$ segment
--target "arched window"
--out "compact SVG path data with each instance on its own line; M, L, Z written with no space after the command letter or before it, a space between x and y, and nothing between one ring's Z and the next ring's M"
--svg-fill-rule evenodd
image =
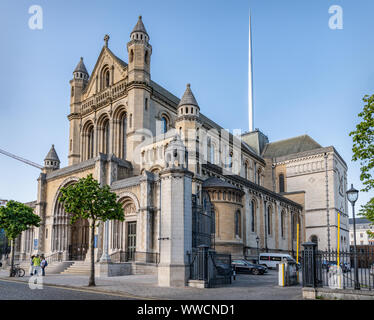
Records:
M102 140L103 146L103 151L106 155L107 154L109 153L109 145L110 129L109 120L106 120L103 126L103 142Z
M148 64L148 51L145 52L144 60L145 64Z
M284 174L280 174L279 177L279 191L280 193L285 192L285 186L284 181L285 183L284 178Z
M254 232L255 232L255 201L252 200L251 203L251 231Z
M282 210L281 215L281 237L284 238L285 232L285 212L286 211Z
M241 215L240 210L237 210L235 213L235 236L239 237L240 239L241 237Z
M87 150L87 155L86 159L90 159L94 157L94 127L93 125L89 127L87 131L87 142L86 146Z
M121 137L122 145L121 143L122 149L121 147L122 158L125 159L126 159L126 149L127 131L127 115L126 113L122 116L121 123Z
M310 238L311 242L318 244L318 237L316 235L312 235Z
M226 167L228 168L232 168L233 162L233 153L231 150L229 153L228 151L227 162Z
M165 116L162 116L161 119L161 126L162 134L165 134L167 132L168 128L168 124L167 120Z
M244 169L244 173L245 179L248 179L248 164L249 163L245 162Z
M267 231L270 236L271 234L272 227L271 224L272 220L271 217L272 211L270 205L267 210L267 229L268 229Z
M291 220L292 224L291 226L292 230L292 239L294 240L296 239L297 231L297 227L298 219L297 214L293 214L292 221Z
M130 51L130 56L129 57L130 63L132 63L134 59L134 53L132 48Z
M109 68L107 71L106 69L105 76L105 86L106 88L109 87L110 83L110 73Z

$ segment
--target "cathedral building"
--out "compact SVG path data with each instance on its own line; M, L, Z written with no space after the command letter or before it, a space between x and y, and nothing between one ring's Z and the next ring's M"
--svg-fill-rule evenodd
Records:
M335 217L337 209L347 214L346 203L335 194L338 188L332 171L339 175L346 184L346 165L334 149L315 146L319 153L301 148L289 151L286 147L293 143L270 143L259 130L236 137L203 114L204 106L199 106L189 83L180 99L151 79L151 66L152 48L149 35L140 16L127 44L128 62L123 61L109 49L109 36L105 36L103 47L92 72L88 73L82 57L73 72L70 94L68 166L60 169L60 160L53 145L45 158L44 167L38 179L38 193L34 211L43 219L40 227L24 233L20 238L17 253L20 259L25 259L37 251L43 253L52 260L67 261L88 260L89 238L88 221L79 221L71 225L67 214L58 199L62 188L90 174L103 185L109 185L123 205L125 222L110 221L107 226L101 225L95 231L95 256L97 262L108 256L111 262L130 261L135 271L142 266L142 272L158 273L160 285L182 285L188 277L188 253L203 243L218 252L229 253L234 257L257 257L257 252L284 252L296 255L297 245L308 240L325 241L325 209L324 154L328 154L329 170L329 207L331 240L335 232ZM177 281L175 274L182 275Z

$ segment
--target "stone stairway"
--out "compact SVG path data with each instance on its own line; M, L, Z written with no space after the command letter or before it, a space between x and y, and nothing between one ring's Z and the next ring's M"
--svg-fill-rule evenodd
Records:
M76 275L89 275L90 273L90 262L88 261L74 261L70 266L63 271L62 270L61 274Z
M48 274L59 274L61 273L71 266L74 262L72 261L56 261L49 264L48 265L45 270L47 275ZM30 264L29 260L25 260L21 261L15 261L15 264L19 264L20 268L24 269L25 271L25 276L29 276L30 268ZM9 269L11 265L5 265L4 264L3 269Z

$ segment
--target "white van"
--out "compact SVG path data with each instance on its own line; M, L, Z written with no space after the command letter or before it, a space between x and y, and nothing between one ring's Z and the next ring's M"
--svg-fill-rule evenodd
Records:
M295 259L292 258L289 254L279 253L261 253L260 255L260 259L259 264L262 265L266 266L269 268L277 268L277 264L278 264L284 260L285 260L296 263Z

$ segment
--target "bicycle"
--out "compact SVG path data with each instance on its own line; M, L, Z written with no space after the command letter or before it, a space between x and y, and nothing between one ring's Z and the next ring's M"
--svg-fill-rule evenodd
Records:
M19 264L15 264L12 271L11 272L11 277L23 277L25 274L25 270L19 267Z

